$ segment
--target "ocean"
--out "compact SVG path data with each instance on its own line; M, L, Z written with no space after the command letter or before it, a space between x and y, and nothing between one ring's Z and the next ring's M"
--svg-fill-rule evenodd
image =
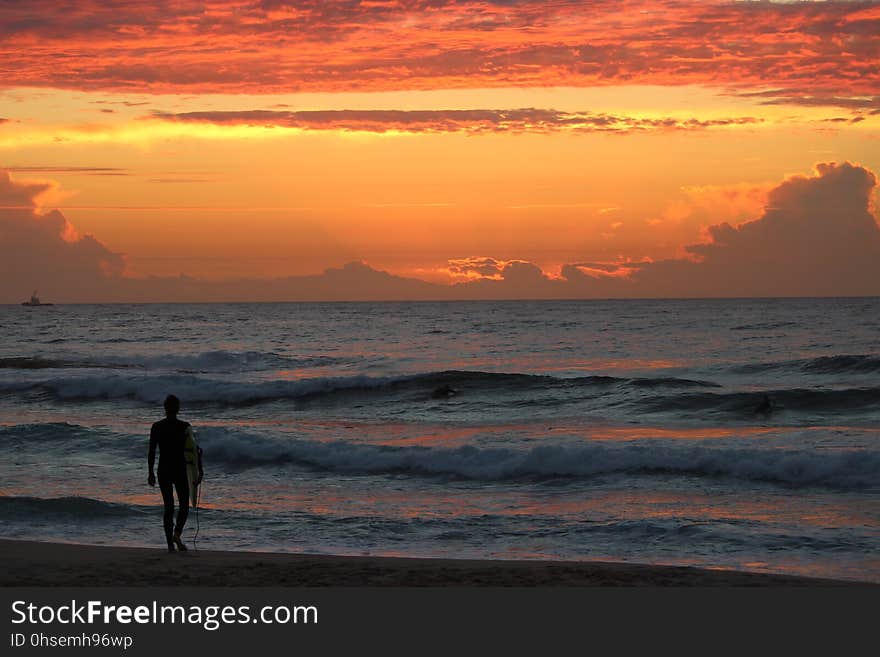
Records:
M391 303L0 306L0 533L2 537L164 548L159 491L146 485L149 425L162 417L162 399L176 393L204 451L206 474L198 515L191 513L184 539L202 549L479 558L602 560L687 565L880 581L880 298Z

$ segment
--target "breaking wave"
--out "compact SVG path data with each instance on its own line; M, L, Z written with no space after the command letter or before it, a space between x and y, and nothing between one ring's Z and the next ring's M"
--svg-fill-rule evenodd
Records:
M799 486L823 486L847 489L873 488L880 485L880 453L861 451L816 451L744 448L722 448L634 443L622 445L590 444L574 446L544 445L528 449L463 447L449 448L361 444L342 441L321 442L274 438L207 427L200 434L206 461L240 467L276 464L287 462L335 472L361 474L407 474L440 475L473 480L509 480L554 477L588 477L613 473L718 476Z
M703 392L647 397L634 403L643 412L717 413L740 417L746 417L753 414L766 398L770 398L774 412L813 412L832 413L863 410L880 410L880 388L875 387L839 389L809 389L801 388L770 390L759 392L735 392L723 393Z
M189 374L77 376L52 378L36 381L21 380L0 382L0 392L39 392L61 400L99 400L128 398L148 403L158 402L172 392L188 403L247 404L357 392L401 392L426 397L437 387L447 385L458 391L488 390L511 391L547 388L553 389L587 387L681 388L718 387L715 383L667 377L639 379L598 376L561 378L545 375L467 371L445 371L401 376L373 377L363 375L344 377L316 377L293 380L277 380L246 382L204 378Z
M743 373L756 373L785 370L815 375L868 374L880 373L880 356L872 355L843 355L825 356L807 359L788 360L784 361L746 364L736 367L735 371Z

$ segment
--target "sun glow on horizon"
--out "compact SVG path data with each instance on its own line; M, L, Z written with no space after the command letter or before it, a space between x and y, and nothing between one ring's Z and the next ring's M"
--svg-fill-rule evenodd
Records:
M479 11L451 5L431 14L391 6L305 5L265 11L257 3L243 2L235 14L221 1L200 18L184 9L170 24L159 2L136 15L123 6L82 3L75 15L116 27L92 32L38 0L33 8L45 21L16 28L4 47L10 71L0 89L0 168L10 172L0 206L13 223L30 217L47 231L58 208L66 223L61 240L77 247L70 235L88 236L96 258L121 258L125 278L189 277L208 281L274 279L318 274L348 262L362 262L395 275L475 291L484 281L506 286L511 275L527 294L535 269L548 281L629 281L651 262L697 262L702 248L765 216L767 195L793 177L808 176L819 162L851 163L880 172L880 86L876 69L879 39L869 29L880 16L858 3L690 3L650 0L619 11L602 2L586 13L580 3L480 6ZM54 36L64 29L82 50L69 57L58 49ZM205 53L190 47L193 38L210 38L228 52ZM77 290L106 290L105 279L94 279ZM877 191L872 186L866 196L876 221ZM253 31L247 50L241 47L240 30ZM84 249L75 267L92 268ZM688 294L686 278L669 289ZM488 269L461 267L482 258Z

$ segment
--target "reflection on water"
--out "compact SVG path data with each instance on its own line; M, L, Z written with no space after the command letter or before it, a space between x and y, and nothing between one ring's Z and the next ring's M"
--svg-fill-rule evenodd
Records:
M18 308L0 306L0 438L8 457L0 462L0 533L5 536L162 546L159 492L146 486L146 440L166 393L177 393L204 449L207 474L198 518L202 547L335 553L480 558L578 559L683 564L880 580L880 390L879 299L363 304L207 304L188 306L57 306L51 315L22 314Z

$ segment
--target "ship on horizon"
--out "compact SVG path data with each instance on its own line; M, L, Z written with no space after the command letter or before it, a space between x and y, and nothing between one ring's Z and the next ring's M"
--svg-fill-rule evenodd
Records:
M36 289L32 294L29 301L22 302L21 306L26 306L30 307L37 306L51 306L55 304L49 303L42 303L37 295Z

